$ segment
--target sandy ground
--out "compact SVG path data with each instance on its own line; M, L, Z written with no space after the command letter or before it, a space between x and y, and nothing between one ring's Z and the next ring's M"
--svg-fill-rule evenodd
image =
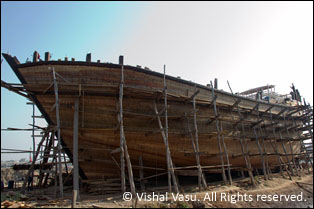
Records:
M155 207L162 208L191 208L195 207L218 208L240 208L244 207L263 208L271 208L275 207L284 208L313 208L313 175L304 175L301 177L293 177L293 181L283 178L277 174L272 177L272 180L264 181L262 176L256 178L259 182L257 188L252 188L249 186L249 179L236 180L232 186L223 186L219 184L209 186L208 191L194 192L195 188L189 187L185 187L179 197L184 198L175 200L177 194L168 194L168 200L164 192L156 192L154 196L148 196L154 193L146 193L146 201L142 198L142 200L138 199L136 203L136 207L149 208ZM81 200L76 207L83 208L111 208L132 207L132 201L125 201L121 199L121 194L113 195L90 195L82 193ZM65 197L62 199L53 200L49 198L51 190L41 191L32 191L25 195L31 198L21 203L26 206L50 208L53 207L71 207L71 187L65 190ZM148 197L154 197L154 201ZM6 195L2 191L1 195Z

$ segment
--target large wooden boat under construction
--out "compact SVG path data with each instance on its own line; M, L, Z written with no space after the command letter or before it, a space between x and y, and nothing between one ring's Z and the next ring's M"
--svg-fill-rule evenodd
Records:
M265 176L275 168L285 169L298 172L298 159L308 159L310 154L305 153L303 140L312 138L312 132L304 134L305 130L312 129L308 122L312 120L312 112L307 105L302 103L298 91L293 91L290 97L281 97L271 91L262 95L263 92L272 90L273 86L266 86L238 94L217 89L216 83L206 86L138 67L123 65L123 56L119 60L119 64L92 62L89 53L86 61L64 60L52 61L48 52L43 60L38 60L38 53L34 53L34 62L20 63L17 58L7 54L2 54L21 82L20 86L10 86L20 93L26 93L37 106L49 125L54 126L60 121L62 148L73 161L73 144L75 125L78 133L78 159L81 179L89 179L110 178L120 176L125 158L128 168L132 170L136 180L152 175L173 174L204 177L209 173L221 173L225 177L233 171L246 170L250 175L255 167L264 171ZM78 123L74 122L74 114L78 110ZM139 169L144 169L144 176L139 175ZM78 108L74 106L78 100Z

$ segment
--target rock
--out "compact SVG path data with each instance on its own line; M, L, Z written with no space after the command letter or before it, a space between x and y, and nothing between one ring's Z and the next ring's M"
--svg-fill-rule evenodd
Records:
M36 201L37 199L37 197L35 196L31 196L33 197L29 197L28 201Z
M23 194L20 195L20 200L23 201L25 201L29 199L29 197Z
M51 200L53 199L45 195L41 195L36 198L39 200Z
M12 197L16 195L16 193L12 191L9 191L7 194L7 196Z
M193 208L205 208L205 204L203 202L199 201L193 201L192 204Z

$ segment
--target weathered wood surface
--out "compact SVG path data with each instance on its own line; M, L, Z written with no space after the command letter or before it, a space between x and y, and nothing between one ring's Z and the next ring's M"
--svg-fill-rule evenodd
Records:
M72 153L74 100L79 95L85 95L80 97L79 128L79 164L89 179L120 175L120 170L111 157L110 152L120 147L119 138L119 124L117 118L117 109L116 105L118 101L121 72L114 64L111 68L107 65L71 65L67 64L61 65L60 63L52 65L56 72L64 78L58 80L61 129L62 138ZM124 105L123 110L124 130L130 158L134 169L139 169L138 158L142 156L143 164L152 167L167 169L165 148L154 110L154 99L163 99L163 75L155 72L140 70L126 66L124 70ZM173 163L179 167L196 165L195 155L190 136L186 129L185 112L189 113L190 127L194 127L193 120L193 103L189 99L195 92L194 84L167 76L167 104L169 144ZM238 105L244 118L243 122L245 127L252 167L263 167L256 142L252 124L257 123L265 127L265 142L266 150L272 150L272 145L266 140L273 139L273 127L280 130L283 138L297 138L300 132L294 132L295 128L291 129L288 137L285 126L302 125L302 121L298 121L299 111L285 118L286 124L281 115L276 117L276 114L281 113L284 105L275 105L271 110L276 124L272 126L273 121L266 111L272 105L262 102L259 106L260 117L265 121L260 122L259 116L251 111L255 106L257 102L243 97ZM200 161L202 166L218 165L220 161L220 155L217 142L217 131L214 123L210 123L215 117L213 108L208 108L212 100L211 88L197 85L196 90L200 92L195 97L197 113L197 125ZM239 141L240 133L235 131L234 127L235 121L241 121L237 111L231 108L234 103L234 99L231 94L217 90L214 91L217 96L216 103L219 108L219 120L222 124L224 139L227 149L231 167L245 167L245 162L243 158ZM52 85L53 79L47 65L41 63L37 65L21 65L19 71L27 83L24 86L27 91L33 93L53 122L56 123L55 110L53 106L55 102ZM299 141L283 141L287 146L291 145L293 153L299 153L300 145ZM278 157L271 154L268 158L269 167L278 166ZM284 154L281 143L277 141L279 154ZM161 100L158 104L158 109L162 110L164 106ZM144 174L149 175L156 172L148 169ZM113 155L117 160L120 153L114 153ZM99 148L91 151L87 147ZM290 156L282 159L285 163ZM164 116L160 115L163 124ZM288 118L294 117L294 122ZM282 114L288 114L288 110ZM291 111L296 109L292 106ZM140 172L133 172L137 175ZM291 154L290 150L286 151Z

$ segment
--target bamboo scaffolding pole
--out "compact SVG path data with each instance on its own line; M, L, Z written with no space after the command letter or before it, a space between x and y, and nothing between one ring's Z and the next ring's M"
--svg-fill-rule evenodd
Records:
M198 131L197 123L196 108L195 96L198 94L196 90L192 97L193 103L193 116L194 124L195 140L195 144L193 138L194 137L191 137L192 143L195 153L196 160L198 168L198 182L199 190L201 190L201 186L203 186L205 190L207 187L207 185L205 177L202 171L201 165L200 162L199 148ZM188 128L190 132L189 122L188 120Z
M271 172L270 167L269 169L268 156L264 154L267 153L266 146L265 147L265 142L261 128L261 126L260 122L264 120L260 120L259 111L259 103L256 108L257 116L259 120L260 121L251 126L254 126L254 132L257 135L255 127L258 126L258 127L260 131L260 137L262 144L263 147L261 147L258 149L262 151L262 156L263 160L262 161L265 166L265 171L263 165L263 171L266 172L267 175L266 176L267 180L270 180L271 178L270 174ZM265 173L264 176L265 178ZM259 146L259 143L258 144Z
M76 201L80 199L79 185L79 181L78 154L78 135L79 129L78 131L79 125L79 98L77 98L75 99L74 108L74 116L73 121L74 119L73 134L73 184L72 203L72 207L76 207Z
M251 184L254 186L252 187L256 187L256 185L253 174L253 170L251 164L249 155L247 141L244 137L246 135L243 122L242 120L240 121L242 130L242 136L240 131L240 143L241 147L242 155L245 161L248 172L251 182ZM233 99L234 99L236 103L237 101L234 96L233 92L230 85L228 81L227 82L228 86L231 92ZM242 117L240 113L239 107L239 103L236 105L238 114L241 119L242 119ZM246 147L244 147L244 145L242 141L242 137L243 137L246 143ZM232 111L230 108L230 113L232 117L233 121L234 120L233 113L232 115ZM236 124L234 127L237 130L235 131L239 131ZM243 149L247 148L246 149L246 150Z
M58 166L59 170L59 184L60 196L63 197L63 187L62 172L61 155L61 134L60 123L59 106L58 86L58 84L56 78L56 74L54 67L52 69L54 85L55 98L56 110L57 127L58 149L58 158L57 162L59 162Z
M219 150L221 163L222 167L221 170L222 168L222 177L225 184L227 184L227 179L225 173L224 163L222 151L221 142L221 134L219 126L219 124L218 120L217 120L219 116L218 116L216 104L216 100L213 101L213 105L216 121L215 119L216 125L216 129L218 133L217 137L217 141ZM212 93L212 98L216 98L215 97L214 89L212 83L211 81Z
M40 148L42 144L45 140L45 139L47 136L48 132L46 132L40 142L37 148L37 150L35 156L35 157L32 162L31 166L26 175L22 186L21 192L24 193L25 193L26 185L27 182L29 177L33 171L34 169L35 163L40 151Z
M161 131L162 137L163 138L166 149L166 155L168 159L167 158L167 163L168 173L170 169L170 171L174 188L175 192L178 193L179 191L177 183L175 176L172 162L171 157L170 149L169 147L168 140L165 133L159 116L156 103L155 101L154 105L155 109L155 113L157 117L159 126Z
M164 87L163 91L164 93L164 108L162 112L164 111L165 121L165 134L167 141L166 139L167 143L166 146L169 147L168 136L168 116L167 93L166 73L166 67L164 64L164 73L163 77ZM168 190L170 194L172 192L171 179L171 174L169 168L168 171ZM167 163L170 164L170 158L169 154L170 154L167 150ZM160 116L163 113L159 113Z
M292 159L293 165L295 169L297 176L300 176L298 169L296 165L295 158L294 159L294 154L290 138L288 137L288 139L290 150L292 155ZM288 136L290 136L290 133L287 127L286 128L286 132ZM285 125L286 127L286 121L284 113L283 116Z
M121 81L119 94L120 114L120 121L119 119L120 125L120 139L121 159L121 171L122 183L121 181L122 189L123 194L125 191L125 171L124 158L126 159L128 170L129 178L129 182L131 190L132 196L133 194L135 198L136 192L135 187L131 162L129 155L127 146L124 132L123 119L123 95L124 75L124 67L123 62L122 60L121 67ZM134 205L134 200L133 203Z

